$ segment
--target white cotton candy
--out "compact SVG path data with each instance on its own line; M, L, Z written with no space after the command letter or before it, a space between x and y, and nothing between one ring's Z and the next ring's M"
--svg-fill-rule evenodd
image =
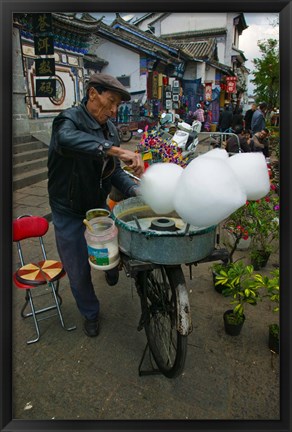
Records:
M228 159L229 156L227 151L224 149L215 148L199 156L200 158L203 157L214 157L222 159Z
M205 157L200 156L192 161L185 169L179 178L175 192L174 203L175 209L182 219L186 222L197 227L204 227L217 224L227 217L246 202L246 195L239 183L233 171L227 162L221 158Z
M155 163L147 169L141 178L141 183L140 190L145 203L149 205L156 214L166 214L172 212L174 209L174 205L173 200L178 180L183 171L183 168L173 163Z
M240 153L230 157L227 162L234 172L239 182L243 187L246 193L248 200L256 200L260 199L265 196L269 192L270 188L270 182L269 177L268 170L265 158L263 154L259 152L260 153Z

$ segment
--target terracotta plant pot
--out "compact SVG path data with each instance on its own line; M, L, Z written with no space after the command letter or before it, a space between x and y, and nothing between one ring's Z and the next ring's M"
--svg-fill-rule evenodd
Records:
M225 312L223 316L225 332L230 335L233 336L238 336L240 333L244 323L245 319L245 315L243 315L243 319L242 322L238 323L233 323L229 322L228 317L228 316L233 314L233 310L230 309L230 310L225 311Z

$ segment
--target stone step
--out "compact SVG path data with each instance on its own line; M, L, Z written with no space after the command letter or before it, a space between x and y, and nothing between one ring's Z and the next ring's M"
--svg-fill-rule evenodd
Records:
M31 135L24 135L22 136L14 136L13 139L13 144L19 144L28 142L33 141L34 141L37 139Z
M48 150L45 146L44 148L40 148L33 151L29 150L30 151L25 151L21 153L17 153L13 155L13 165L16 165L26 161L30 161L43 158L48 156Z
M32 171L19 174L13 177L13 189L14 191L36 183L47 179L48 177L47 173L47 169L42 168L40 169L36 169Z
M31 136L23 136L19 137L14 137L13 142L13 190L21 189L47 179L47 167L48 147L38 139Z
M17 154L29 151L33 151L37 149L46 148L47 150L47 148L42 142L35 140L36 141L31 141L23 143L15 144L14 142L13 147L13 154Z
M23 163L14 164L13 169L13 176L21 175L22 174L33 171L34 170L40 169L42 168L47 169L47 157L42 157L44 158L39 158L34 160L21 162Z

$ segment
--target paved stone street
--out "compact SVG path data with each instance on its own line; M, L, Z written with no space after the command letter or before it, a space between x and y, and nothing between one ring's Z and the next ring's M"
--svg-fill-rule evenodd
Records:
M85 336L82 329L82 321L70 291L67 276L60 282L60 293L63 299L62 308L66 325L76 324L77 330L67 333L61 326L56 316L40 322L41 338L38 343L28 346L25 341L33 336L33 322L21 318L20 311L24 302L24 293L14 287L13 296L14 313L13 328L13 419L48 420L52 419L125 420L173 420L177 419L208 420L278 420L280 416L279 357L271 353L268 347L268 325L275 320L270 301L265 299L256 306L246 308L246 321L240 336L232 337L225 334L222 315L229 306L229 300L216 292L213 286L210 262L193 267L193 280L189 276L189 269L183 265L190 301L194 328L188 339L188 351L184 374L176 379L168 379L161 375L139 376L138 368L146 342L144 331L137 331L140 314L139 300L132 281L121 271L118 286L110 287L105 282L103 272L97 270L92 273L95 288L101 303L101 331L99 337L91 339ZM13 197L14 218L23 214L44 215L51 219L46 189L47 181L43 182L15 191ZM51 222L46 242L49 259L58 259L55 244L53 227ZM264 271L269 272L278 262L278 255L274 254ZM243 257L248 262L248 252L237 252L237 257ZM29 251L35 254L34 242L29 242ZM19 264L15 252L14 269ZM135 146L134 141L126 146Z

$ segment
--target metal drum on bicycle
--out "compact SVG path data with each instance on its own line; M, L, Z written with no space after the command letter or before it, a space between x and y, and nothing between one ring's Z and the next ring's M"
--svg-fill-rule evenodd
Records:
M122 252L131 257L138 260L151 262L166 265L173 265L196 262L210 255L214 249L215 245L216 231L216 226L211 226L203 228L197 228L191 225L187 225L175 212L167 215L157 216L149 206L139 197L127 199L121 202L114 207L112 216L118 229L119 247Z

